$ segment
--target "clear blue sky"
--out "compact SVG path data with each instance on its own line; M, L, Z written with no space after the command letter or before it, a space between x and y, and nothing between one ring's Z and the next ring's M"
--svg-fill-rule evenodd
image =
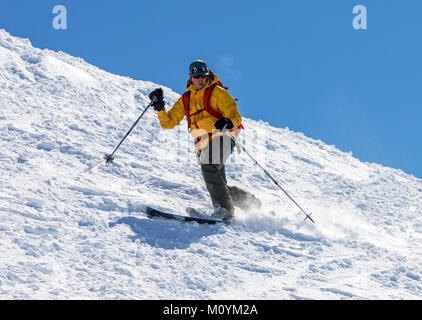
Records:
M35 47L64 51L110 72L141 80L147 80L167 86L180 93L184 92L189 63L198 58L204 59L230 89L233 96L239 99L238 106L243 116L266 121L277 127L286 127L335 146L344 151L351 151L359 159L401 169L422 179L422 0L371 0L197 1L123 0L119 1L81 0L0 0L0 26L15 36L29 38ZM67 9L67 30L55 30L52 26L54 15L51 11L55 5L64 5ZM367 30L355 30L351 24L355 15L352 11L355 5L365 5L367 10Z

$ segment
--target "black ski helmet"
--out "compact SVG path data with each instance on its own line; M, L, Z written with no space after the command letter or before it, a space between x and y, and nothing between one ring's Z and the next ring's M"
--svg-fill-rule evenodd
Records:
M209 71L207 66L205 62L201 60L196 60L190 64L189 69L189 77L201 76L207 76L209 75Z

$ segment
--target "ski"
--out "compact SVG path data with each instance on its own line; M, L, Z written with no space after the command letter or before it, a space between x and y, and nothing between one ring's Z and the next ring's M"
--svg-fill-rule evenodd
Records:
M223 220L218 218L204 217L199 217L179 215L162 211L152 208L147 206L141 210L150 218L153 219L165 219L176 220L182 222L196 222L202 224L213 224L225 222Z

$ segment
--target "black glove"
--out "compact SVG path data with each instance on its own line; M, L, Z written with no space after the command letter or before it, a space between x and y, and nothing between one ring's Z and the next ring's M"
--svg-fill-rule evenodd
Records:
M234 126L231 120L227 118L221 118L215 122L215 125L216 129L220 130L220 131L224 129L228 129L229 130L233 128Z
M155 111L165 110L164 109L165 103L163 99L164 99L163 94L163 90L160 88L158 88L154 90L149 94L149 97L152 102L152 106L153 106Z

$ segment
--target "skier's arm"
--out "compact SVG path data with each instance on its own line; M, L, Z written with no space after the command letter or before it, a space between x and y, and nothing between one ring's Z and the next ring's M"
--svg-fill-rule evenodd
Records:
M163 129L171 129L173 128L181 122L185 116L185 113L182 96L167 113L166 109L159 111L158 112L158 118Z
M231 120L235 129L236 128L241 124L241 116L238 110L236 102L227 91L221 88L217 87L213 90L217 92L216 96L217 104L216 104L223 117Z

